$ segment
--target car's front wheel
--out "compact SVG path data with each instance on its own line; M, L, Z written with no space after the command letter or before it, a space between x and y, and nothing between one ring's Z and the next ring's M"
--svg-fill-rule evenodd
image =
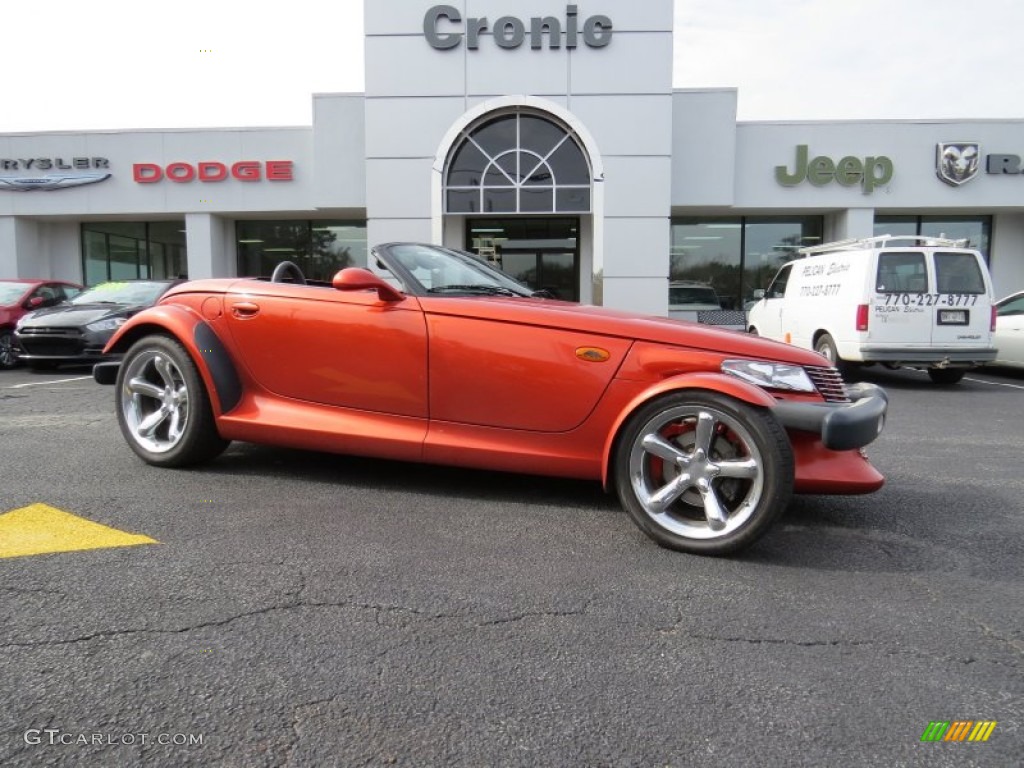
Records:
M629 419L618 442L614 462L614 473L619 499L638 526L661 546L685 552L715 555L728 554L751 544L765 532L775 517L788 505L792 495L794 471L793 452L785 431L770 413L717 393L704 391L676 392L649 403Z
M184 348L176 341L165 336L148 336L136 342L125 356L119 371L116 387L116 410L121 430L130 447L147 463L171 467L188 465L210 459L220 454L230 444L218 434L212 412L209 396L196 366Z
M15 349L13 332L9 329L0 329L0 370L13 368L17 365L18 361Z

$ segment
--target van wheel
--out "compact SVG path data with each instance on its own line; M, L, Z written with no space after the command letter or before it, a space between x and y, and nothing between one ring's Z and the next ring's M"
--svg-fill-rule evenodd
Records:
M759 334L757 328L753 326L750 326L748 330L748 334L755 336L759 336Z
M963 378L966 372L964 369L956 368L928 368L928 374L934 384L942 386L950 386L959 383Z
M827 359L833 367L842 370L846 367L844 362L840 358L834 341L830 334L825 333L820 336L815 344L815 351Z

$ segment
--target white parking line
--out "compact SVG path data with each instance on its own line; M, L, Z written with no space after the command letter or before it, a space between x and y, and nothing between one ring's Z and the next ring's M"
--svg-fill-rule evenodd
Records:
M1012 388L1024 390L1024 386L1020 385L992 381L965 377L964 381L968 381Z
M83 376L57 380L52 380L26 383L5 387L5 389L14 389L34 386L58 384L63 383L86 380L91 380L93 376Z

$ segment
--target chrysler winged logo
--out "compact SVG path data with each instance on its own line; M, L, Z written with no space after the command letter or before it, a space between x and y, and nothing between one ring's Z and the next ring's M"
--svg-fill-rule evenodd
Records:
M111 173L83 173L81 174L59 174L31 177L18 177L0 176L0 190L4 189L18 191L53 190L95 183L103 181L110 177Z
M981 154L980 149L980 144L976 142L949 142L937 144L936 159L936 171L939 178L944 182L955 187L959 186L973 179L978 172Z

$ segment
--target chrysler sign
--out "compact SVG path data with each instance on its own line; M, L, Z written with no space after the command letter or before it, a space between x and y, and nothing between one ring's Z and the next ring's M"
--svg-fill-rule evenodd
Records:
M492 24L487 17L471 17L464 20L459 10L451 5L437 5L427 10L423 23L424 36L432 47L439 50L459 48L465 38L467 49L478 50L481 36L489 30L496 45L504 49L520 48L529 34L530 47L535 50L544 48L546 35L548 49L561 49L563 29L565 33L565 48L570 49L578 48L580 37L586 45L593 48L605 47L611 42L613 27L611 19L604 15L594 15L581 22L577 5L567 5L564 20L553 16L534 17L526 21L511 15L500 16Z
M39 157L35 158L0 158L0 172L25 171L32 174L0 175L0 190L21 191L48 191L96 183L110 178L108 158L98 157L70 157L66 160L62 157Z

